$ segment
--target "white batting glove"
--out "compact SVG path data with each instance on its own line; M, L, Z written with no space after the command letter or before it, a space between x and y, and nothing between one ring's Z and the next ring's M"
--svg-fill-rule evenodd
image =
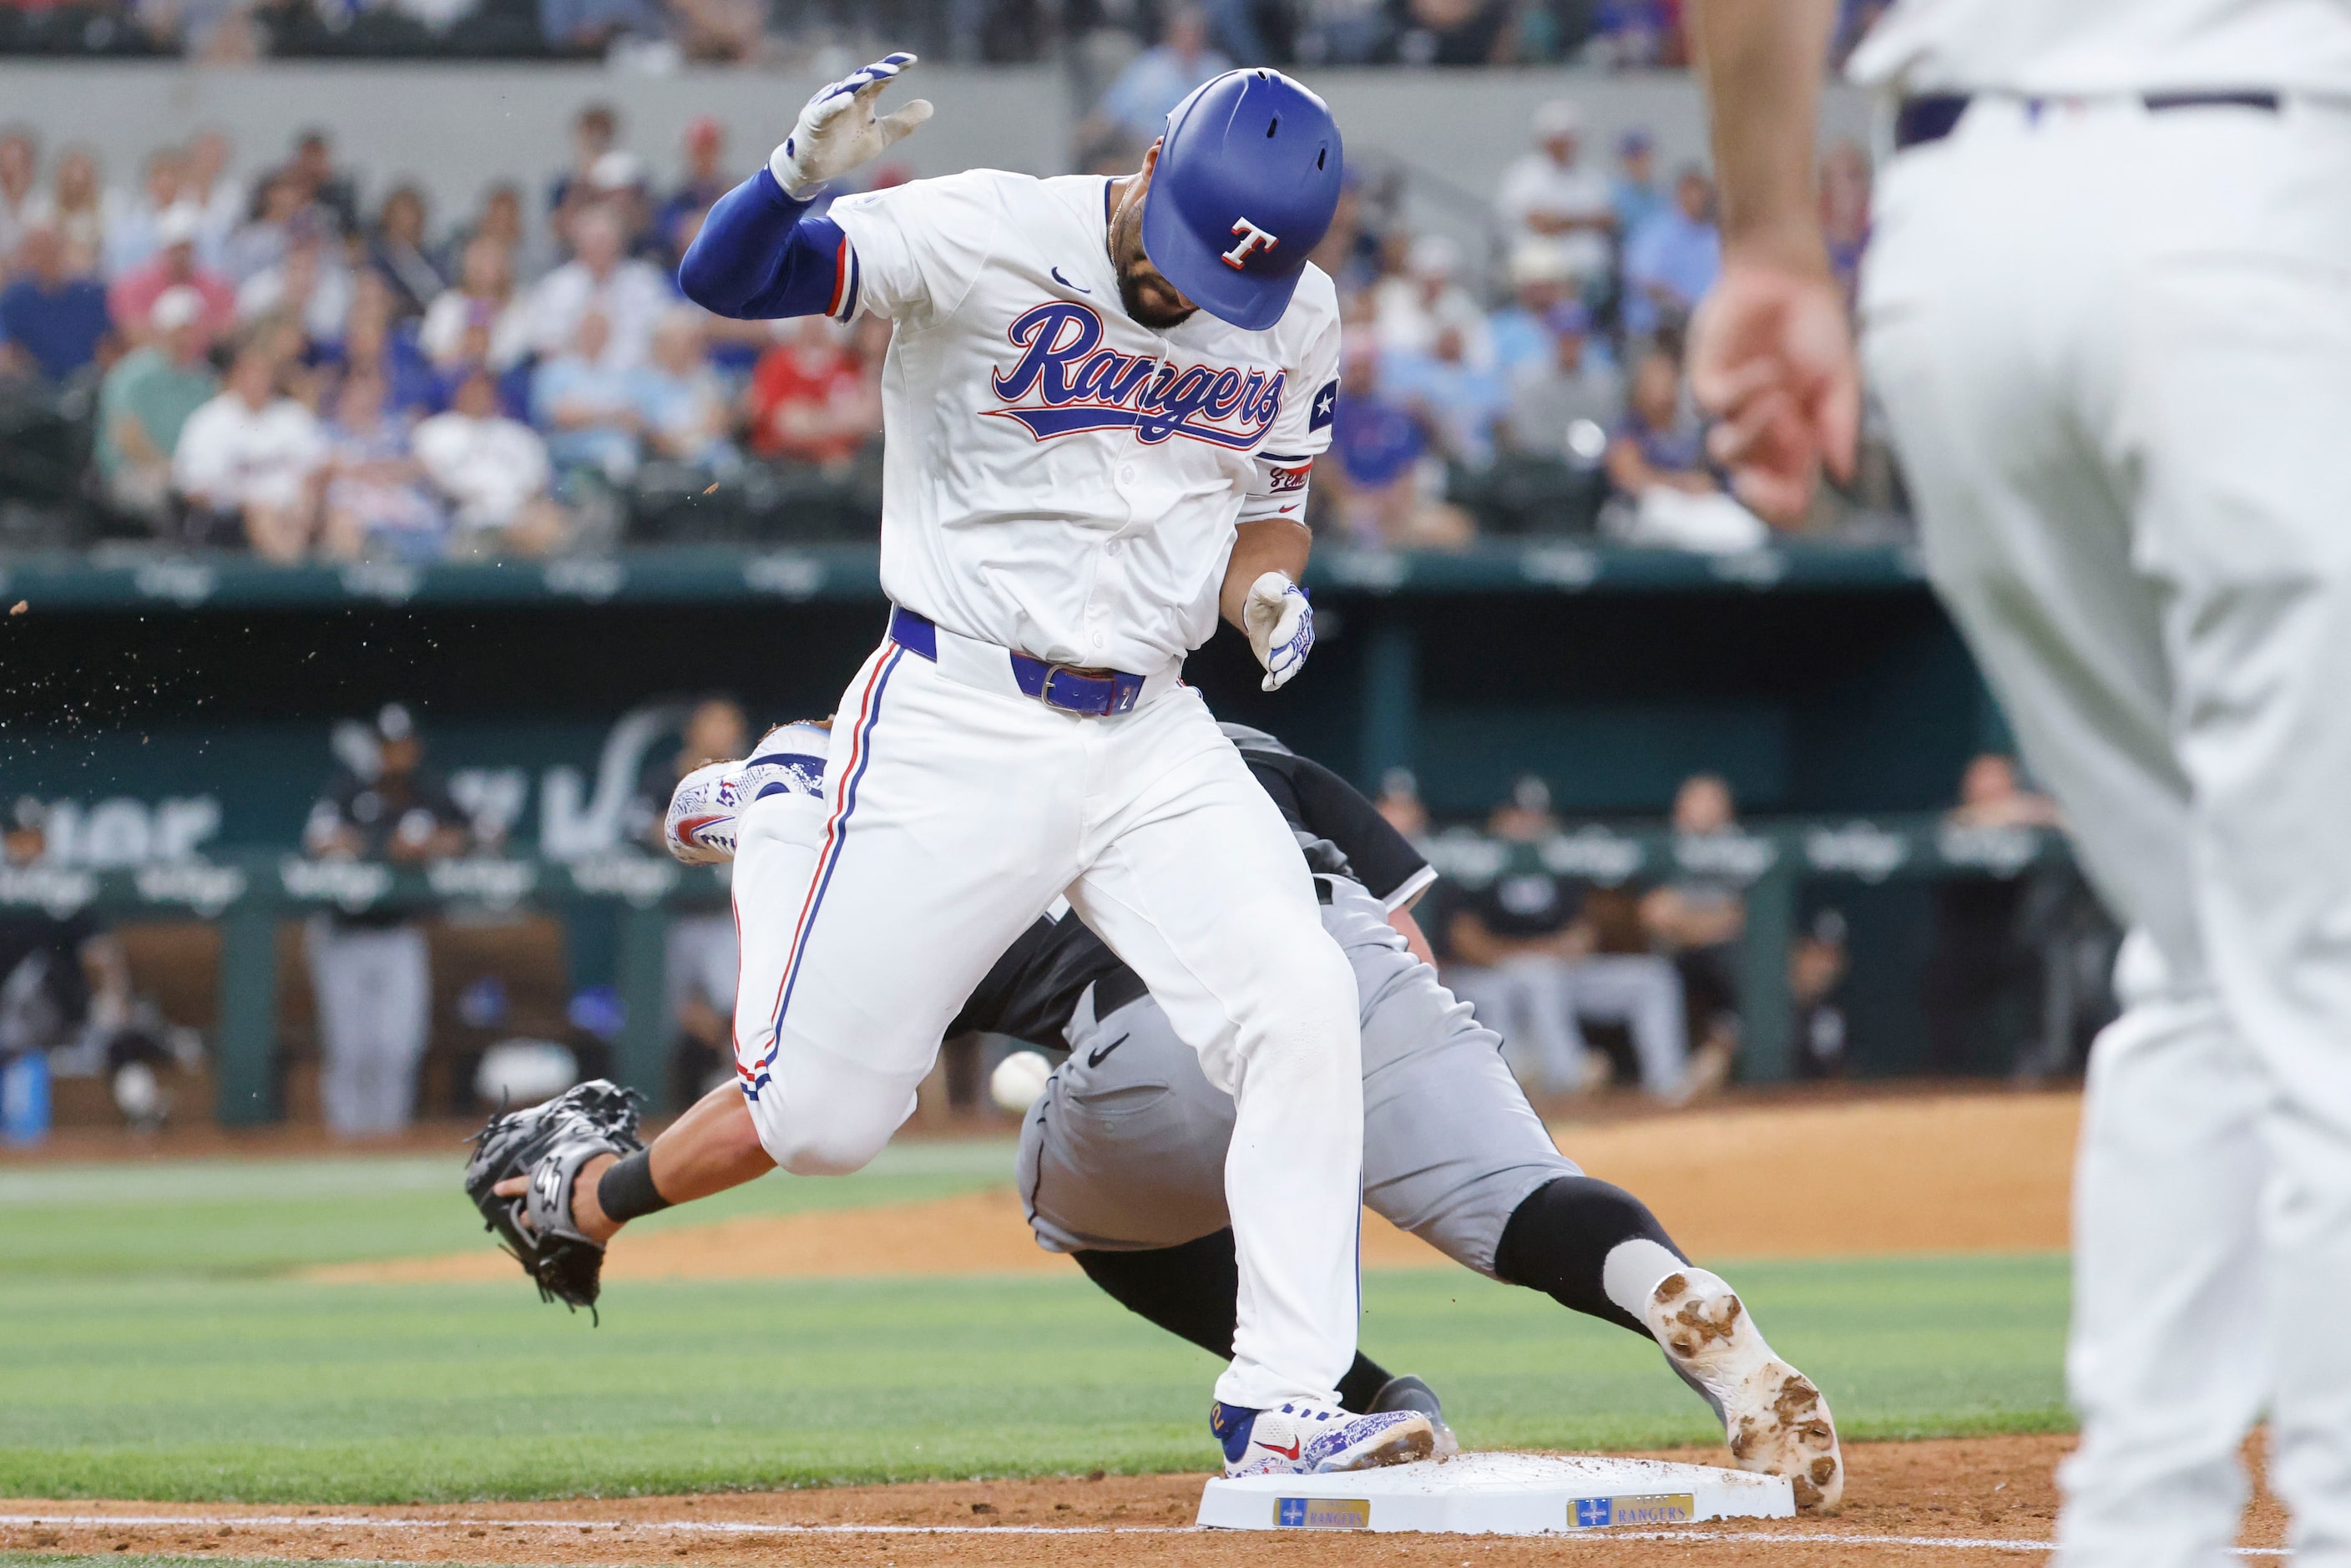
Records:
M1267 672L1260 688L1269 693L1280 688L1301 669L1314 643L1313 614L1305 592L1280 571L1267 571L1252 581L1242 612L1243 624L1256 655Z
M816 187L874 158L932 116L933 105L925 99L912 99L888 115L875 116L874 102L884 87L917 61L914 54L900 52L883 57L819 90L805 105L791 134L771 153L768 167L787 195L804 201Z

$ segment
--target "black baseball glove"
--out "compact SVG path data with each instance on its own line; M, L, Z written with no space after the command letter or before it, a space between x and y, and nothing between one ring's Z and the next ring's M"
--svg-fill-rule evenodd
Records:
M474 1152L465 1176L465 1191L486 1222L538 1287L542 1299L595 1310L605 1248L580 1232L571 1202L573 1183L581 1166L598 1155L627 1155L645 1146L638 1134L642 1101L637 1092L598 1079L578 1085L549 1101L525 1110L494 1115L473 1141ZM527 1196L503 1197L493 1189L515 1176L530 1178Z

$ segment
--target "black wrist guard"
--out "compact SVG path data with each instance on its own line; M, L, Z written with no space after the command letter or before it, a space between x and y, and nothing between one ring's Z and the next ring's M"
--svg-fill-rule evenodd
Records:
M650 1170L650 1151L641 1149L616 1161L603 1172L598 1183L597 1200L607 1218L622 1223L664 1209L673 1205L656 1190Z

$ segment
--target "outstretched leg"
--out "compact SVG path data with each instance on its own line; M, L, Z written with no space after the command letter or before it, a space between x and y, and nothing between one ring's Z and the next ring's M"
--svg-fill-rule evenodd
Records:
M1558 1150L1500 1059L1499 1040L1426 967L1398 951L1366 945L1349 947L1362 994L1379 998L1362 1031L1365 1082L1365 1202L1383 1216L1480 1273L1547 1291L1565 1305L1650 1335L1673 1366L1722 1416L1734 1458L1744 1468L1789 1477L1803 1509L1832 1510L1842 1496L1842 1468L1833 1425L1817 1388L1772 1354L1730 1286L1689 1261L1637 1197L1584 1175ZM1353 894L1333 893L1332 919L1344 919Z
M1691 1264L1644 1203L1614 1185L1580 1176L1554 1180L1527 1198L1510 1218L1495 1250L1495 1277L1544 1291L1567 1307L1648 1335L1659 1344L1670 1364L1721 1417L1733 1458L1741 1468L1789 1477L1802 1510L1834 1511L1844 1490L1841 1455L1832 1419L1816 1386L1771 1350L1736 1291L1717 1275Z

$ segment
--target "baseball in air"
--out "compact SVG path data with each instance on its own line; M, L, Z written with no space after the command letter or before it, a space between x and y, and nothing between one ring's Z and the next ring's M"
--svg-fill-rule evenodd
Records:
M1024 1114L1042 1092L1052 1068L1045 1055L1030 1050L1013 1052L998 1064L990 1078L990 1093L996 1104L1007 1112L1017 1115Z

